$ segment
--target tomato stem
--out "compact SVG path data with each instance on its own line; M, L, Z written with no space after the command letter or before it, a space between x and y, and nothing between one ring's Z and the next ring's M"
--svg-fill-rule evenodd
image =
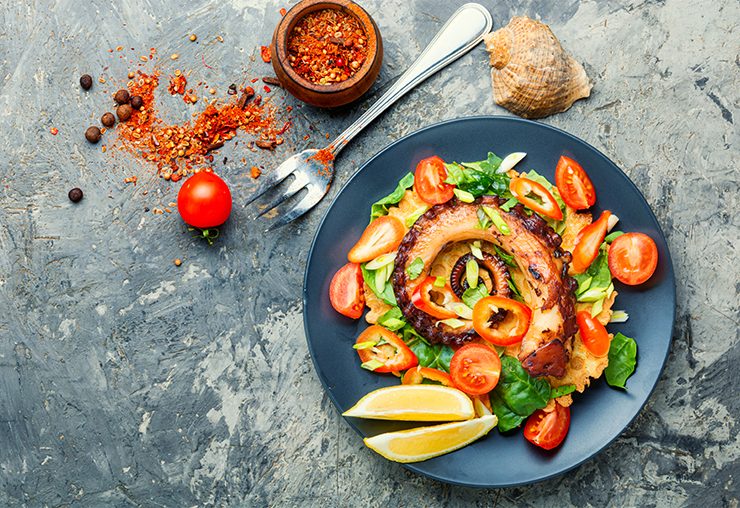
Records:
M213 245L215 240L219 237L220 233L219 228L189 228L190 231L198 231L192 236L195 238L201 238L206 240L209 245Z

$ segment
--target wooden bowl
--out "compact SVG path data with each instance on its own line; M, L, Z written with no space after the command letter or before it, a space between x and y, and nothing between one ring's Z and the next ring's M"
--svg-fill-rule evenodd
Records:
M341 106L356 100L370 88L378 76L382 64L383 52L382 39L376 24L366 11L356 3L348 0L303 0L289 10L275 29L271 45L271 55L273 68L283 87L295 97L311 105L328 108ZM360 22L367 36L367 58L358 71L345 81L325 85L315 84L299 75L289 63L288 38L296 24L307 14L322 9L337 9L351 15Z

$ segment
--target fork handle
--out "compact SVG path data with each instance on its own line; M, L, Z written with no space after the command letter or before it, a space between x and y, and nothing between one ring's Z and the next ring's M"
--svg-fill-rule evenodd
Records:
M490 13L478 3L468 3L459 8L449 19L417 59L399 79L361 116L332 142L328 148L335 156L363 129L397 100L421 82L475 47L492 28L493 23Z

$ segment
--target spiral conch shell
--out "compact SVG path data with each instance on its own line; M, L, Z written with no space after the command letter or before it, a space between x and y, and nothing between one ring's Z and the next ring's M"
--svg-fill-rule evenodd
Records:
M516 114L526 118L540 118L569 109L576 100L590 96L591 85L582 65L568 54L547 25L526 17L513 17L507 26L485 36L486 47L490 54L494 99L496 103Z

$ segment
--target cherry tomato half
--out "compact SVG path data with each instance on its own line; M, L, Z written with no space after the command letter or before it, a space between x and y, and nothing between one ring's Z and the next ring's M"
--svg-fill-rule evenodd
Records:
M632 285L637 285L645 282L652 276L656 269L658 260L658 253L656 244L650 237L642 233L626 233L613 241L608 251L608 265L613 276L625 284Z
M446 386L453 386L450 375L443 371L437 369L426 367L417 366L406 371L403 376L402 380L402 384L422 384L425 380L431 382L440 384Z
M607 355L610 347L610 339L606 328L596 319L591 316L590 312L586 311L579 311L576 316L578 326L580 333L581 339L584 345L594 356L601 357Z
M524 428L524 436L529 442L546 450L552 450L561 444L565 438L568 432L570 423L570 411L569 407L564 407L556 402L554 411L547 413L542 410L538 410L529 417Z
M232 206L232 196L226 183L215 173L207 171L201 171L188 178L183 184L178 193L177 204L178 210L183 220L191 226L203 229L214 228L223 224L229 217Z
M355 319L361 317L365 304L365 300L363 286L363 278L360 265L356 263L347 263L335 273L331 281L329 292L331 304L336 311L348 317Z
M473 326L476 332L487 341L495 345L506 346L514 344L522 340L529 328L532 312L529 307L515 300L498 296L489 296L479 300L473 310Z
M361 263L369 261L383 254L391 252L397 249L403 238L405 233L405 229L403 224L399 219L394 216L387 215L376 218L368 225L357 242L348 253L348 261L355 263Z
M578 162L566 156L561 156L558 162L555 173L555 182L561 197L568 207L578 210L587 209L595 203L596 199L596 195L594 187L590 179L587 174Z
M415 171L414 185L414 189L423 201L433 205L444 203L452 199L454 192L454 186L450 184L444 183L448 175L443 162L439 157L434 156L428 158L422 159L418 164Z
M462 347L455 352L450 363L450 375L455 387L470 395L481 395L489 392L494 389L499 380L501 369L501 363L498 354L491 348L482 344L471 343Z
M363 345L357 351L361 361L365 363L374 360L382 364L372 370L375 372L382 373L396 372L412 368L418 365L418 359L411 349L393 332L379 325L372 325L363 331L356 340L356 345Z
M523 204L528 208L542 215L559 221L563 219L563 214L558 203L548 189L539 183L527 178L518 177L520 178L513 178L510 183L510 190L517 200Z
M579 274L585 272L598 255L600 246L603 242L608 230L608 222L611 212L607 210L604 210L598 220L583 228L578 234L576 238L575 246L572 252L572 268L575 274Z
M456 313L447 307L452 303L461 301L454 292L448 282L442 287L438 287L434 285L436 278L432 276L428 276L416 289L412 295L411 300L416 307L426 313L438 319L445 319L458 317Z

